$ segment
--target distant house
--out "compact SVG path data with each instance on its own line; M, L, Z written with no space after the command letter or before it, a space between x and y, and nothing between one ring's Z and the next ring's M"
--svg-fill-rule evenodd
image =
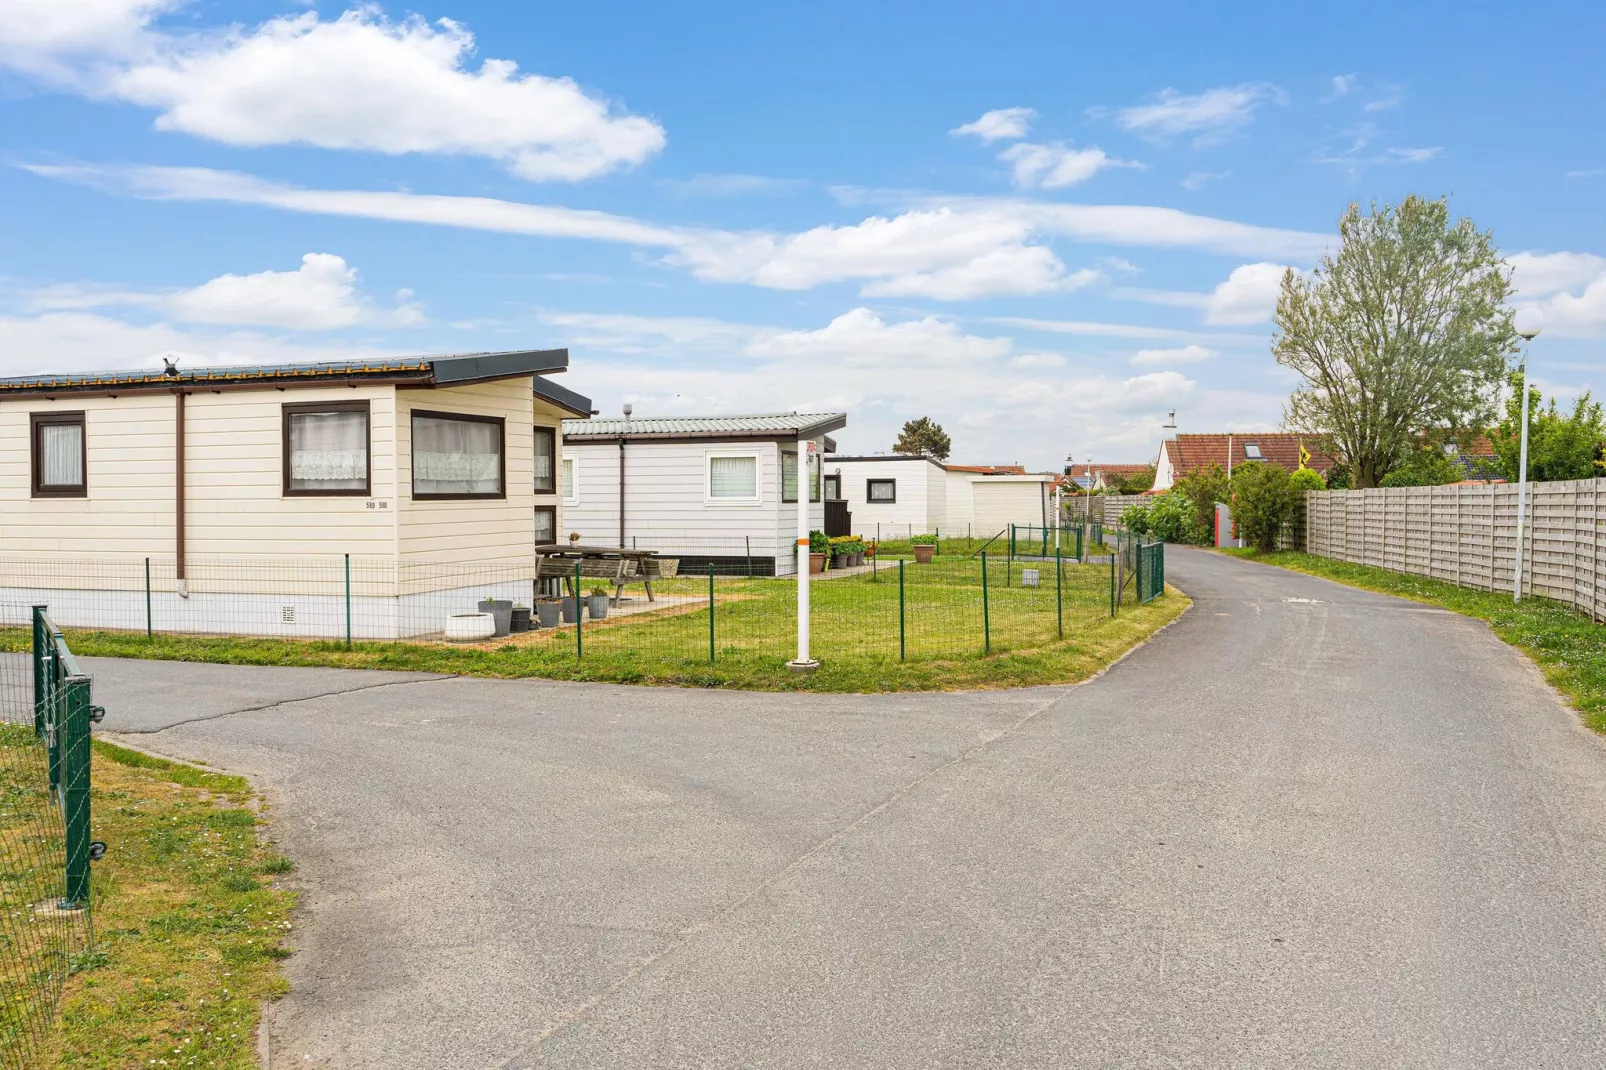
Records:
M654 549L680 559L682 571L701 569L712 563L724 570L751 568L756 574L785 575L795 572L799 445L812 442L815 448L805 481L810 493L810 527L824 528L819 457L836 445L827 435L848 423L844 413L792 413L743 416L608 418L564 421L560 476L564 523L560 537L578 533L581 543Z
M441 630L443 615L472 609L480 594L531 598L535 544L550 540L562 517L553 468L563 417L589 413L591 401L548 380L569 366L566 349L292 365L127 371L0 379L0 604L49 603L58 624L145 629L149 612L165 630L306 636L343 634L349 616L354 637L389 638Z
M870 537L905 538L912 534L993 535L1012 524L1041 526L1047 523L1053 512L1053 489L1061 477L1052 473L1028 473L1022 465L948 465L919 456L893 454L861 456L826 456L825 483L827 498L837 493L847 503L853 533Z
M1235 432L1218 434L1181 434L1163 441L1157 458L1154 491L1161 492L1171 488L1179 477L1216 465L1226 471L1250 461L1263 461L1292 471L1300 467L1302 450L1310 456L1304 464L1325 476L1337 462L1331 455L1319 448L1320 437L1286 432Z
M1073 464L1068 474L1069 480L1078 490L1095 492L1113 487L1119 480L1145 475L1152 469L1150 464Z

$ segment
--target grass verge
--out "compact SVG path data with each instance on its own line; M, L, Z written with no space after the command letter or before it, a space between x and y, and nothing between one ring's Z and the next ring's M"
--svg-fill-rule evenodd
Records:
M1499 638L1523 651L1535 662L1552 685L1565 695L1591 729L1606 734L1606 628L1571 608L1543 597L1530 597L1515 605L1509 593L1490 592L1457 586L1442 581L1293 551L1266 553L1253 550L1223 550L1229 554L1337 581L1348 585L1431 604L1486 621Z
M245 779L165 761L96 739L92 759L93 836L109 843L106 857L93 865L95 947L75 960L43 1067L76 1068L171 1067L256 1068L256 1032L261 1004L287 990L278 970L295 895L273 884L291 865L260 838L252 793Z

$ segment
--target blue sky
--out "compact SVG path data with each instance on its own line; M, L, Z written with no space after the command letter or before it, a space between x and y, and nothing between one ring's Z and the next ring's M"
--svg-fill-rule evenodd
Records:
M1450 194L1453 209L1494 232L1527 302L1545 308L1548 327L1534 349L1535 380L1566 398L1599 384L1606 327L1606 85L1600 5L1534 5L1519 19L1480 6L1351 4L1322 15L1299 5L1153 5L1080 11L1063 4L811 4L788 11L741 5L537 5L438 0L432 7L164 0L2 0L0 7L0 209L7 233L0 275L0 374L153 365L165 354L198 364L568 345L574 386L611 414L628 399L640 414L844 409L852 419L839 441L853 451L887 450L902 420L931 414L951 431L957 460L1057 467L1060 459L1150 460L1170 408L1184 431L1274 428L1292 381L1269 357L1271 305L1281 267L1311 268L1349 201Z

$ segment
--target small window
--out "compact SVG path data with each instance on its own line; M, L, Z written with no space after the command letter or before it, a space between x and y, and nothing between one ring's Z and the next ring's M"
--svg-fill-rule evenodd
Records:
M1246 459L1253 460L1263 460L1260 448L1257 444L1250 443L1243 446Z
M782 501L792 503L797 502L797 452L783 450L781 455L782 463ZM809 466L811 477L811 501L820 501L820 459L818 453L810 456Z
M287 496L316 495L341 495L366 496L370 490L369 402L357 402L284 405L283 410L283 493Z
M825 497L830 500L841 500L841 479L840 475L826 475L823 480Z
M566 454L562 459L560 471L561 475L561 495L564 502L568 504L574 504L578 502L577 457L573 454Z
M556 456L556 429L545 427L534 427L533 460L534 479L533 488L536 493L552 493L556 491L556 474L554 468Z
M709 497L717 500L746 501L757 501L759 497L757 481L757 456L710 456L709 461Z
M483 499L504 497L504 421L500 418L463 415L415 410L412 416L413 495L414 499Z
M552 544L556 542L556 518L557 512L555 506L536 506L534 510L534 544L539 546Z
M895 479L868 479L866 487L866 501L873 503L896 503Z
M34 413L30 415L32 442L32 494L36 497L87 497L84 412L74 412Z

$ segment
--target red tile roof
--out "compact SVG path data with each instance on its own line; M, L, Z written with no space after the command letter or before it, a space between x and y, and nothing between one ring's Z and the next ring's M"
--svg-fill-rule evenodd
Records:
M944 467L949 471L994 475L1022 475L1027 474L1025 467L1021 465L971 465L945 464Z
M1163 444L1176 475L1180 476L1214 464L1227 468L1230 442L1231 466L1235 467L1253 459L1247 454L1245 446L1259 446L1260 459L1291 471L1299 467L1299 451L1302 443L1310 455L1309 467L1325 475L1336 463L1335 458L1319 449L1317 436L1283 432L1237 432L1229 434L1180 434Z
M1074 479L1088 478L1090 470L1094 473L1102 473L1105 477L1138 475L1145 473L1151 468L1152 464L1133 464L1125 463L1113 464L1096 463L1092 464L1073 464L1071 474Z

